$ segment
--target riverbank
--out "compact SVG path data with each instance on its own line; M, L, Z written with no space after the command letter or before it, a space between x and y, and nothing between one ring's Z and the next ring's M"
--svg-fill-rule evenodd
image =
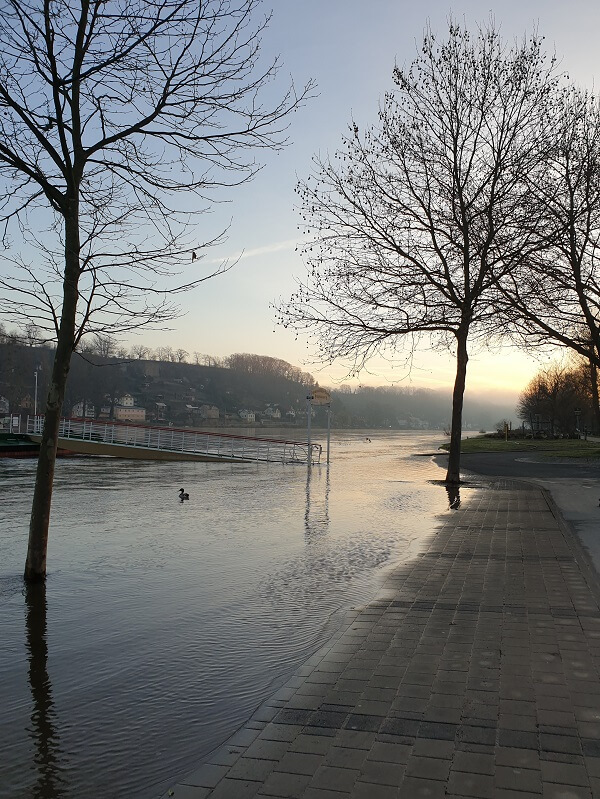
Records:
M590 799L600 793L600 583L587 555L544 487L515 480L508 476L478 478L465 457L466 483L453 513L445 516L419 556L392 571L378 599L357 611L341 634L316 654L278 694L261 707L246 725L192 774L180 780L167 794L178 799L235 799L266 796L305 799L455 797L565 796ZM559 477L561 465L553 463L554 479L576 482L582 477ZM504 471L509 466L488 461L486 469ZM527 480L541 479L528 464ZM585 512L592 518L591 503L585 504ZM584 479L597 480L597 470Z

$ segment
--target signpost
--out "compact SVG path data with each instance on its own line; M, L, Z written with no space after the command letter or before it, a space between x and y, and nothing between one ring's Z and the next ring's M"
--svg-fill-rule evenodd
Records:
M327 406L327 456L326 461L329 465L330 457L330 433L331 411L331 397L330 392L323 388L317 387L307 396L307 406L308 428L307 432L308 444L308 465L310 466L312 461L311 448L311 422L312 406Z

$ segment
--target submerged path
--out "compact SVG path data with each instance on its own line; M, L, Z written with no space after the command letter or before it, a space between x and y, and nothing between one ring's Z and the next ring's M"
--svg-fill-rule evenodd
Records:
M331 643L310 659L294 678L200 768L173 787L168 795L180 799L245 799L251 797L319 799L409 799L441 797L591 799L600 795L600 587L598 578L576 537L563 521L548 493L534 486L498 479L470 490L458 509L444 519L419 557L393 570L377 600L356 612L348 625Z

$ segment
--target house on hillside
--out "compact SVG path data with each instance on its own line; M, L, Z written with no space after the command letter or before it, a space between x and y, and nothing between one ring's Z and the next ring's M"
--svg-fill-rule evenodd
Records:
M255 422L255 412L247 409L243 409L239 411L239 415L242 420L246 422Z
M281 419L281 412L278 406L272 406L268 405L265 409L262 414L265 419L276 420Z
M91 402L87 401L80 401L72 406L71 412L71 416L77 418L88 418L95 419L96 415L95 410L95 406Z
M134 397L130 394L126 394L119 398L117 403L114 407L113 418L118 421L144 422L146 419L146 412L145 408L136 406Z
M219 410L216 406L212 405L202 404L199 409L200 415L202 419L219 419L220 414Z
M98 419L107 420L111 418L111 404L103 404L100 408L98 415Z

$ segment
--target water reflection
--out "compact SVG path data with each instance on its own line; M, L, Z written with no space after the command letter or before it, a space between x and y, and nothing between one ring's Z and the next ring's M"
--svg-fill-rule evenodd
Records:
M310 543L317 538L325 535L328 531L330 519L329 514L330 472L328 464L322 473L322 467L307 469L306 486L306 501L304 521L306 542ZM324 479L324 487L322 484Z
M449 505L449 509L455 510L459 508L461 503L460 496L460 490L458 486L454 485L446 485L446 489L448 496Z
M46 587L44 583L27 586L25 590L26 614L26 642L28 657L28 677L32 700L31 715L31 725L27 732L35 745L35 764L37 771L37 780L32 790L32 799L60 799L65 794L65 784L60 765L62 759L57 731L56 718L52 696L52 687L48 672L47 615Z
M206 754L221 744L344 622L346 610L371 600L390 566L415 556L448 506L446 494L435 481L443 472L427 458L414 456L432 448L433 434L377 434L370 442L359 432L335 434L330 475L325 465L283 467L273 464L239 465L64 459L57 470L52 537L53 570L45 597L42 585L23 593L21 558L35 476L31 463L0 463L4 492L0 506L0 709L0 795L20 799L146 799L163 795L175 777L191 772ZM181 485L190 493L190 503L176 499Z

